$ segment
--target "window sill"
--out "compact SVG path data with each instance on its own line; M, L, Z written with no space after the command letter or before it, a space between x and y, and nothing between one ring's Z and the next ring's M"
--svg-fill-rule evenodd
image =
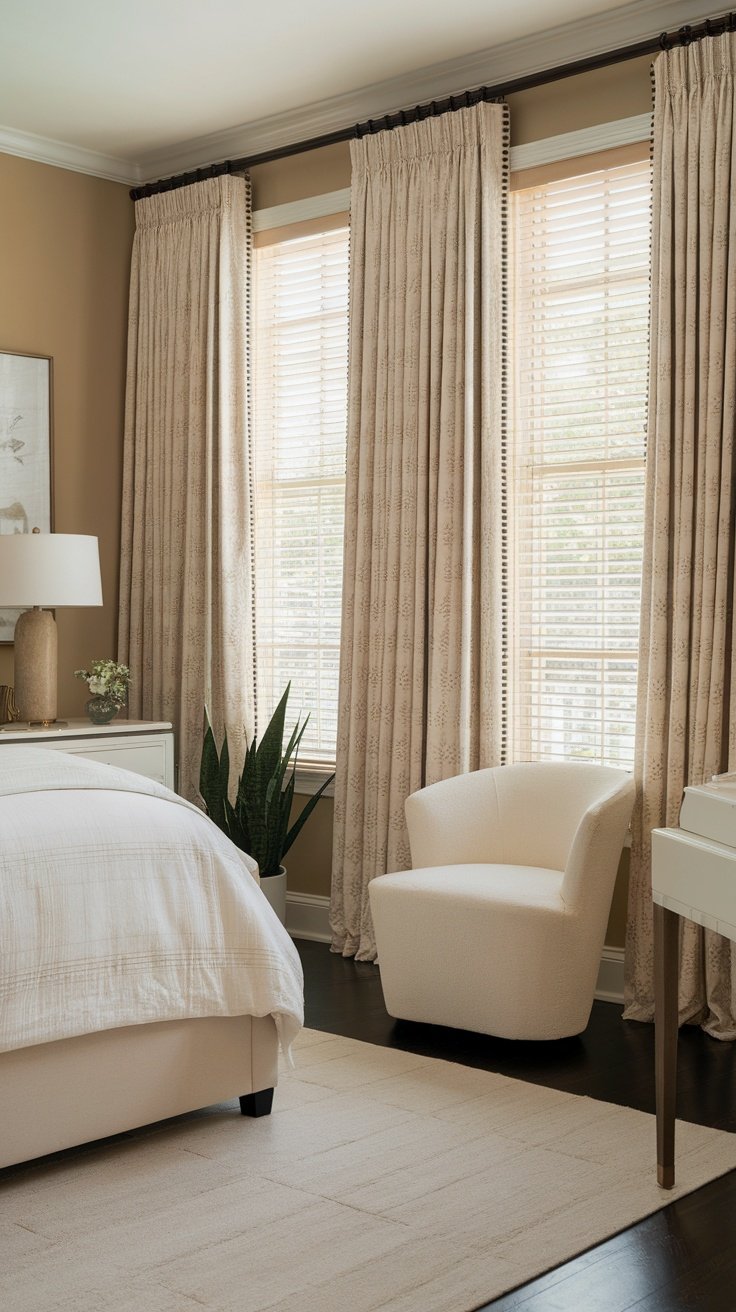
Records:
M303 763L296 768L295 794L304 795L314 795L322 785L334 772L334 767L328 764L320 763ZM334 797L334 779L327 788L323 796Z

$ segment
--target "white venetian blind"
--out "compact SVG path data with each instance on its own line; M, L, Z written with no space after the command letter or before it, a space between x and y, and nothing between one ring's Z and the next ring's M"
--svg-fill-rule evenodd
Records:
M310 718L299 759L334 763L336 738L346 446L348 231L342 229L259 247L255 252L254 379L256 666L258 732L262 732L288 681L292 684L286 725L309 712Z
M512 198L513 300L511 341L513 354L512 459L512 748L514 760L580 760L631 767L633 762L642 545L648 336L650 165L639 161L516 192Z

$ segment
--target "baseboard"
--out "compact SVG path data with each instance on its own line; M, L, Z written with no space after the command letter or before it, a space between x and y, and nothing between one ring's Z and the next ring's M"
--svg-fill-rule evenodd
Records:
M624 997L624 948L605 945L603 950L599 970L595 995L596 999L623 1005Z
M286 929L294 937L323 942L329 942L331 938L329 923L329 911L330 901L327 897L287 891L286 902Z
M329 897L287 891L287 930L294 937L329 943L331 937L329 923ZM624 980L624 952L622 948L605 946L602 954L595 995L598 1000L623 1004Z

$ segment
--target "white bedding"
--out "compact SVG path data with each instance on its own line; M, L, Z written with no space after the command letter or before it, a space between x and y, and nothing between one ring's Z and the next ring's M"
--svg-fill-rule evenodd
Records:
M0 1052L110 1028L179 1018L230 1015L273 1016L286 1051L303 1022L303 977L297 951L258 887L256 868L202 812L160 785L131 773L55 751L7 744L0 752Z

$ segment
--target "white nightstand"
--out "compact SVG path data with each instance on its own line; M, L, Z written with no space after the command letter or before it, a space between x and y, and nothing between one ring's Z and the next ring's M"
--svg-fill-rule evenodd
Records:
M41 746L79 755L128 770L154 780L174 790L174 737L171 723L128 720L116 720L105 726L94 726L86 719L69 719L62 728L19 729L11 724L0 728L0 751L5 744L18 743Z

